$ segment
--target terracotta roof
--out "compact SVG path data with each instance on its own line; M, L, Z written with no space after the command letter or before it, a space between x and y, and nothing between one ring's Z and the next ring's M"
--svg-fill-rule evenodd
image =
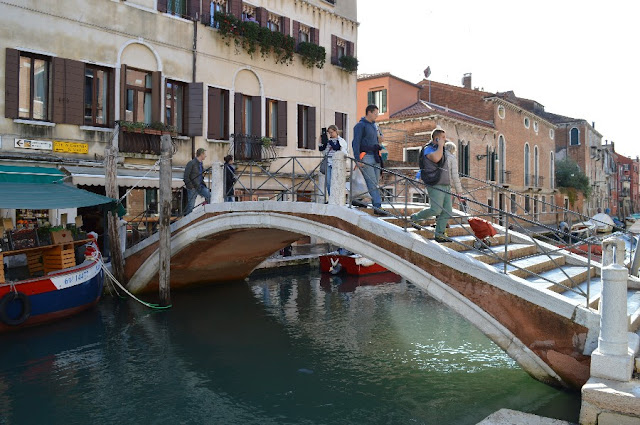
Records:
M422 86L404 79L395 76L389 72L382 72L384 73L365 74L361 74L357 76L357 81L361 81L378 78L387 77L392 78L418 88L422 88Z
M486 127L494 128L493 122L479 119L455 110L432 103L420 100L412 105L390 116L390 119L399 119L412 117L436 115L440 115Z

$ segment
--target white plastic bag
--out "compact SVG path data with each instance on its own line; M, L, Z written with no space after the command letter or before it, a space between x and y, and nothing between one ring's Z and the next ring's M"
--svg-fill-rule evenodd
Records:
M354 170L351 172L350 187L348 190L351 190L351 196L354 198L358 198L364 195L368 195L368 189L366 184L365 179L359 167L356 166Z

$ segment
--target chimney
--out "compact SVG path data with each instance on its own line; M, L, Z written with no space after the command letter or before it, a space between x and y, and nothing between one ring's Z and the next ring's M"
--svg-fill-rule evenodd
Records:
M463 76L462 80L462 84L464 88L471 89L471 73L465 73Z

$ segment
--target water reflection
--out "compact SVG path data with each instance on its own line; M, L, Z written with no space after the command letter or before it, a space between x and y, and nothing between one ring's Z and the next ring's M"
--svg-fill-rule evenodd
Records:
M98 308L67 321L14 334L0 335L0 424L174 423L277 424L474 424L502 406L577 421L578 396L563 393L531 380L511 359L464 320L403 280L365 284L360 280L328 281L316 271L299 271L173 294L173 309L156 313L127 300L105 298Z

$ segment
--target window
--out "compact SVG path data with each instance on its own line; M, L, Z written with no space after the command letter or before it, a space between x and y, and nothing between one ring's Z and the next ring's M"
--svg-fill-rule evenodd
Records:
M534 131L537 133L538 133L539 129L539 125L538 121L534 121L533 126Z
M278 102L274 100L267 99L266 104L266 115L265 119L266 125L266 136L275 140L278 136Z
M539 166L539 154L538 145L534 146L534 172L533 185L537 187L538 187Z
M178 134L184 134L184 115L185 85L186 84L170 80L166 80L165 97L165 123L176 128Z
M500 135L498 141L498 156L499 170L498 168L499 176L499 182L503 185L506 181L506 170L505 166L506 156L506 145L505 140L503 135Z
M534 196L533 201L533 215L534 221L539 221L539 203L538 196Z
M524 185L527 186L530 184L530 148L527 142L524 147Z
M210 87L208 90L208 125L207 138L219 140L229 140L229 91L223 89Z
M412 148L407 148L403 149L403 161L408 163L411 164L418 165L419 155L419 153L421 149L421 147L414 147Z
M298 119L298 148L305 149L315 149L315 129L316 125L315 112L315 107L312 107L304 105L298 105L297 117Z
M517 214L518 207L516 199L516 194L511 194L510 197L511 202L510 209L511 213Z
M144 203L145 211L151 214L158 214L158 189L153 188L151 189L145 189L144 196Z
M187 0L167 0L167 13L179 16L187 16L187 8L186 4Z
M541 208L542 213L546 213L547 210L546 197L544 194L541 199L542 199L542 203Z
M242 113L241 117L242 121L241 129L243 134L249 134L253 135L254 133L252 128L253 112L252 108L253 104L252 101L252 97L250 96L243 95L242 100Z
M110 90L109 85L109 70L88 65L85 68L84 113L84 124L91 126L104 126L108 124L108 109L110 100L109 97Z
M338 128L338 130L342 132L341 137L347 141L349 141L348 132L348 115L345 113L336 112L335 115L335 124Z
M486 180L491 181L496 181L496 165L497 153L491 147L487 146L486 150L487 154L486 159L487 163L486 164Z
M128 121L139 122L150 124L152 119L152 76L150 72L143 71L132 69L126 69L126 88L125 111L124 119Z
M380 115L386 113L387 109L387 92L386 88L381 90L371 91L368 92L368 101L367 99L368 104L374 104L378 107Z
M525 128L529 128L530 126L530 121L528 117L524 117L524 126Z
M19 63L19 118L38 120L49 120L49 78L50 62L49 58L38 55L26 53L21 53Z
M217 0L215 1L210 1L209 8L209 25L215 28L219 28L219 22L214 21L215 13L218 12L223 13L227 13L227 5L226 1L222 0ZM205 12L203 10L203 15Z
M555 189L555 163L554 152L550 152L550 156L549 175L549 184L551 189Z
M428 196L426 192L414 192L412 195L412 202L419 203L427 203L428 201Z
M498 105L498 116L502 119L504 119L506 115L506 111L504 106L500 105L499 107Z
M579 132L578 128L575 127L570 130L570 145L578 145L580 144L579 139Z
M554 129L549 129L549 135L550 139L552 139L553 141L555 134Z
M395 197L393 188L389 188L383 187L380 194L383 202L387 202L390 203L394 202L394 197Z
M464 143L461 141L459 141L458 152L459 172L464 176L469 176L470 166L470 142Z
M529 195L525 195L524 209L525 213L529 213L531 209L530 202L531 204Z

